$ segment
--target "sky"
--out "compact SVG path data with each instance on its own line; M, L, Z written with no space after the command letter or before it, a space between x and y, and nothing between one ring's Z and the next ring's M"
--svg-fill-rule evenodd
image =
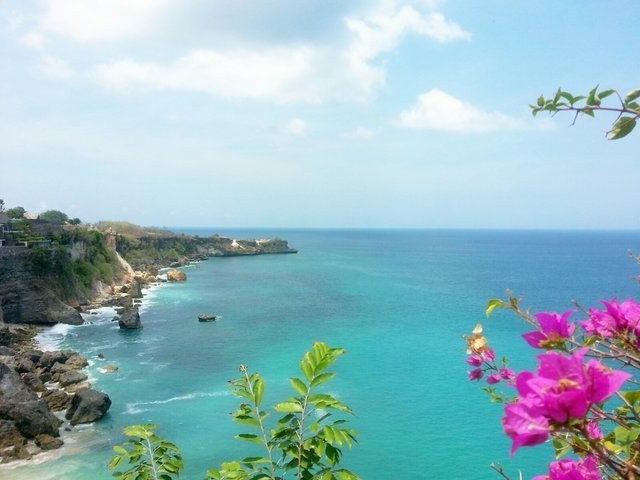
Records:
M497 0L134 0L0 0L0 196L9 207L20 205L34 213L54 208L87 222L111 219L157 226L307 228L467 228L639 229L640 132L614 142L604 137L615 117L604 112L595 119L565 115L532 117L528 106L541 94L552 95L559 87L579 95L598 85L625 93L640 86L638 52L640 5L636 0L617 1Z

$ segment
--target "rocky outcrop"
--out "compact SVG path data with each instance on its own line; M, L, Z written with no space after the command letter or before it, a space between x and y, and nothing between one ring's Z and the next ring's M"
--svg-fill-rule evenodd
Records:
M118 318L119 328L127 330L133 330L142 329L143 325L140 319L139 311L137 307L128 307L124 311Z
M51 412L69 410L72 404L72 399L79 393L90 389L86 375L79 370L87 365L87 359L70 349L44 352L31 348L29 343L15 344L13 348L0 346L0 459L5 462L21 459L28 459L36 452L60 447L59 430L62 422ZM87 402L79 402L74 411L68 413L69 417L76 416L75 422L93 421L102 417L110 404L105 394L91 390L93 393L87 398ZM78 398L83 399L84 393Z
M83 320L79 312L62 302L42 278L34 272L32 253L25 249L14 249L2 248L0 252L0 304L4 323L53 324L57 323L82 324Z
M91 389L82 389L75 394L71 401L71 404L65 416L70 421L71 425L74 425L93 422L103 417L111 406L111 400L107 394Z
M166 276L167 280L171 282L175 282L186 281L187 279L187 275L183 272L179 270L175 269L172 269L166 272Z

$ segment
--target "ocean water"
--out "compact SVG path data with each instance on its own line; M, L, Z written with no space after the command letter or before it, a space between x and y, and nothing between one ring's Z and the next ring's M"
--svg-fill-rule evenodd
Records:
M638 297L638 284L633 279L640 269L628 256L628 250L640 251L640 232L440 231L306 231L223 231L238 238L279 236L301 251L297 255L215 258L186 267L188 282L163 285L146 293L142 311L143 331L120 332L108 308L88 317L92 323L77 327L58 326L42 335L42 342L77 349L93 361L88 370L96 388L108 392L114 404L105 420L65 435L67 447L40 457L41 463L17 468L0 468L0 478L80 480L112 478L105 468L113 444L122 442L124 425L155 422L159 433L181 446L185 460L184 479L202 479L207 469L256 451L254 447L233 439L233 435L247 430L228 419L240 401L228 393L227 381L237 376L240 363L262 374L266 382L265 405L276 403L292 394L287 378L298 374L297 361L315 340L346 348L348 352L335 366L337 376L326 388L356 410L352 425L359 433L359 443L344 455L344 464L366 479L497 479L488 464L501 462L513 479L521 469L525 480L543 472L552 455L548 447L522 448L510 459L510 442L500 431L501 406L491 404L476 383L467 382L463 333L469 333L478 321L484 322L486 335L499 356L509 356L516 370L533 366L532 352L519 336L527 328L514 316L502 311L484 321L486 299L503 296L506 288L524 297L524 303L535 311L571 309L571 299L592 307L601 299ZM223 316L215 323L198 323L196 314L212 312ZM119 367L117 373L100 373L106 364ZM203 236L213 231L191 230Z

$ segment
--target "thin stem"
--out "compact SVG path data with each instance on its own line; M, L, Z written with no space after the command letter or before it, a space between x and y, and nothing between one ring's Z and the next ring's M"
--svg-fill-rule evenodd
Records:
M150 442L149 438L146 438L147 448L149 452L149 456L151 464L153 476L154 480L158 480L158 474L156 465L154 457L154 453L153 448Z
M259 424L260 431L262 436L265 447L267 450L270 463L271 477L272 480L276 480L275 468L272 456L272 447L269 442L267 438L266 432L262 420L259 407L254 400L254 405L257 417ZM252 383L246 369L243 371L248 387L249 391L255 399Z
M299 430L296 432L298 437L298 454L297 458L298 462L297 478L300 480L302 477L302 469L301 462L303 445L304 437L304 425L306 417L306 412L308 404L308 400L311 389L311 384L315 378L314 374L310 382L303 400L302 412L300 414L299 426Z

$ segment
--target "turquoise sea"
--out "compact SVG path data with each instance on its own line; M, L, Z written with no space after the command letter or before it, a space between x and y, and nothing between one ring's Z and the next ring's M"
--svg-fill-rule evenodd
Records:
M478 321L483 321L490 343L499 356L509 356L516 370L533 366L532 352L518 335L527 330L514 316L501 311L485 323L484 309L487 299L502 296L508 287L534 310L569 309L573 298L590 307L602 298L638 296L638 283L632 279L640 269L629 257L628 250L640 251L640 232L317 230L219 231L237 238L279 236L301 251L298 255L216 258L186 267L187 283L161 285L147 293L142 311L143 331L121 332L107 310L87 318L93 323L77 327L56 327L41 336L44 343L76 349L94 361L89 370L95 387L108 393L114 404L105 420L66 436L67 446L47 462L22 468L0 469L0 478L15 479L97 480L112 478L104 467L124 425L140 423L158 423L159 433L181 446L186 462L185 479L202 479L206 470L253 450L232 436L245 430L228 419L239 401L228 393L226 381L237 376L240 363L263 374L266 382L265 404L278 402L291 394L288 378L297 374L298 359L318 339L349 350L336 366L337 378L326 387L356 411L353 426L360 434L358 446L344 454L345 464L365 479L498 479L487 465L500 461L514 479L520 467L525 480L542 473L551 456L548 448L522 449L509 459L509 441L500 431L501 406L490 404L478 385L467 381L463 334L470 332ZM217 323L198 323L196 315L207 311L224 316ZM113 374L99 373L106 364L120 368ZM184 230L205 236L214 230Z

